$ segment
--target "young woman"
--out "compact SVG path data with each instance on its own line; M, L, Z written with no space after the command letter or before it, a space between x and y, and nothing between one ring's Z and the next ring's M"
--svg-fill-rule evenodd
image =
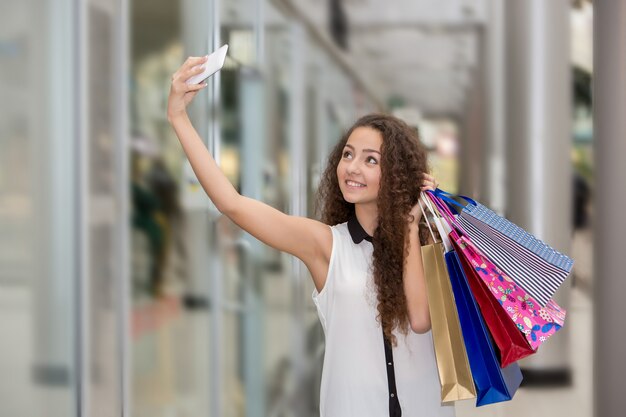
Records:
M325 349L320 396L320 415L328 417L380 417L392 415L413 416L454 416L454 406L440 406L440 389L430 329L430 320L420 248L426 242L427 230L419 226L422 213L417 202L422 190L437 188L436 180L427 173L427 158L415 132L402 121L390 115L374 114L362 117L350 128L331 153L319 187L317 202L322 221L285 214L262 202L240 195L221 171L193 127L186 113L186 106L205 84L188 86L185 81L202 70L192 68L206 61L206 57L189 57L173 76L168 105L168 117L202 186L219 211L243 229L269 246L296 256L308 267L315 287L312 295L325 335ZM384 339L394 358L388 360Z

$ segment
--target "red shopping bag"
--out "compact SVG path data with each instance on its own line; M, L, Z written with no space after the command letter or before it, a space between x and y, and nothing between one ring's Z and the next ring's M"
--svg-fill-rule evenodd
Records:
M464 255L458 241L459 237L454 230L450 235L450 239L459 257L461 264L470 286L472 292L479 306L481 314L493 338L499 352L500 367L504 368L510 364L530 355L536 352L531 347L524 336L499 303L490 293L490 291L486 286L468 260Z

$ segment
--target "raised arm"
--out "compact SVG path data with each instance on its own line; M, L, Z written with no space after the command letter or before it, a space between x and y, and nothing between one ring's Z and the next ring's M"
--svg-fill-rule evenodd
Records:
M187 114L186 107L192 100L200 89L206 87L207 83L192 85L187 85L185 81L194 75L202 72L201 64L206 63L206 57L189 57L181 67L173 75L168 101L168 110L167 117L175 132L191 165L194 172L208 196L220 212L224 213L227 208L235 204L239 194L218 166L193 126Z
M288 215L262 202L240 195L220 169L193 126L186 112L186 107L205 84L189 86L184 81L203 70L199 67L194 69L194 66L205 63L205 57L190 57L173 76L168 102L168 119L181 143L194 172L203 188L218 210L227 216L240 227L269 246L291 254L302 260L309 268L321 259L329 257L332 238L330 228L321 222L308 218ZM316 286L320 287L324 284L314 277Z

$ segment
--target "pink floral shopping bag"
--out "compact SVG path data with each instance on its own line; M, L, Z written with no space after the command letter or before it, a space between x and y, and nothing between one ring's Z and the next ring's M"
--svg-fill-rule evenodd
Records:
M461 250L460 256L464 256L476 270L479 276L513 321L524 335L532 348L536 350L539 346L562 327L564 323L566 312L552 300L543 308L522 288L515 283L505 272L500 269L477 249L465 234L448 208L434 196L428 192L429 196L437 206L443 217L449 224L452 231L449 236L456 242Z
M479 275L522 333L524 333L531 347L536 350L540 345L563 326L565 311L558 306L554 301L550 300L547 306L543 308L508 276L478 251L466 236L459 236L455 230L450 235L457 243L465 256L479 273Z

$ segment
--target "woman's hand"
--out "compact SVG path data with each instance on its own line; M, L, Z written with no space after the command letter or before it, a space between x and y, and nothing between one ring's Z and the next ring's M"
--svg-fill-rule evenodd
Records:
M167 117L169 121L176 117L185 114L187 105L191 102L199 90L200 90L208 85L204 83L187 85L186 81L191 77L202 72L203 68L202 64L206 63L208 56L202 57L189 57L175 73L171 77L172 82L168 99Z
M411 217L409 219L409 226L417 230L420 221L422 216L422 211L419 206L419 202L415 205L414 205L409 214L414 217L412 217L414 221L410 221ZM438 181L432 176L424 172L424 180L421 189L422 192L426 190L430 190L434 191L439 185Z
M432 176L426 173L424 173L424 180L421 189L422 191L426 190L430 190L433 191L437 188L439 184L436 179Z

